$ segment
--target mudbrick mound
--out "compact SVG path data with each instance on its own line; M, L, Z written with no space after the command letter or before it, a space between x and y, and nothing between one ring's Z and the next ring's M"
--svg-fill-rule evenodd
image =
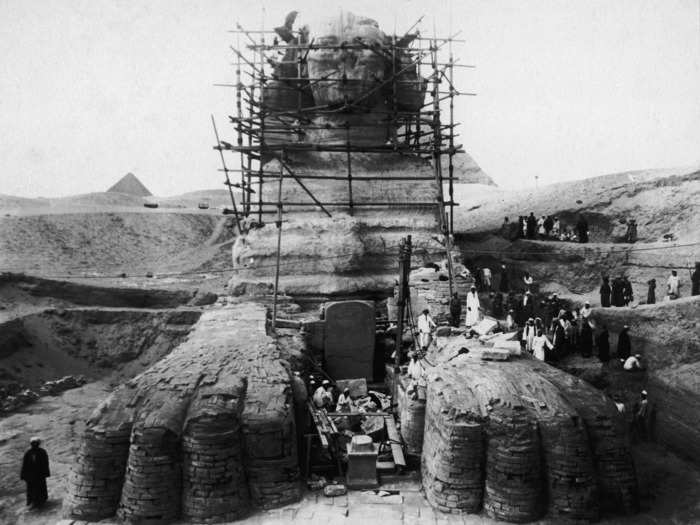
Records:
M198 522L230 521L240 518L252 507L270 507L299 499L300 491L293 414L288 372L272 339L266 335L264 306L245 304L203 313L190 338L157 364L119 388L96 409L89 421L71 475L65 513L75 518L96 520L117 514L123 520L135 522L164 522L182 518Z
M545 514L554 519L597 520L602 509L614 509L635 512L637 504L637 481L623 426L614 405L592 387L545 364L528 360L494 363L485 363L464 355L434 369L429 380L422 461L423 484L428 501L444 512L478 512L483 508L491 518L513 522L527 522L541 518Z

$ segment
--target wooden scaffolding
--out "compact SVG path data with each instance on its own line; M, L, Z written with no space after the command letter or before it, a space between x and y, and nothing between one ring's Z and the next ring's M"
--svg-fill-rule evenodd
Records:
M241 232L241 217L263 224L267 214L274 214L280 244L283 207L287 213L297 207L314 206L330 218L333 209L341 208L351 214L358 208L380 207L399 208L434 207L440 231L445 236L448 255L454 219L454 156L463 152L462 146L456 143L454 105L455 96L474 94L459 92L453 84L453 68L474 66L458 64L453 55L452 47L460 33L443 38L423 36L420 30L421 17L407 32L387 38L383 45L369 44L359 40L334 46L305 41L301 31L292 31L293 37L281 42L277 31L244 29L239 23L234 31L237 43L230 48L234 55L235 82L218 86L233 88L235 95L235 114L228 117L235 133L235 144L221 140L212 117L216 139L215 147L220 153L225 182L230 191L232 210ZM391 66L389 73L357 98L338 105L310 105L304 99L303 83L307 86L328 82L344 82L344 75L340 73L309 79L307 62L310 51L339 49L371 51ZM379 90L390 91L390 110L382 112L395 132L386 143L368 145L352 142L352 131L360 132L350 122L314 127L315 118L331 115L335 117L356 111L363 100L375 95ZM432 176L386 175L357 176L353 172L353 153L400 155L431 160ZM418 181L433 181L436 187L436 198L433 202L361 200L353 198L353 186L387 180L394 184L412 184ZM345 154L345 173L314 174L297 172L284 159L295 152L325 152ZM320 201L304 182L309 179L347 182L347 195L341 199ZM408 83L420 83L425 95L416 111L401 110L396 98L400 88ZM323 144L305 139L305 131L314 129L332 130L345 134L346 140ZM296 108L279 110L265 100L278 89L297 96ZM307 201L282 201L282 186L285 179L298 185L308 197ZM263 186L275 183L277 199L263 199ZM240 167L228 168L225 153L233 155ZM270 169L266 164L273 159L279 161L279 168ZM241 202L236 202L233 189L241 190ZM407 79L407 71L415 72L415 79Z

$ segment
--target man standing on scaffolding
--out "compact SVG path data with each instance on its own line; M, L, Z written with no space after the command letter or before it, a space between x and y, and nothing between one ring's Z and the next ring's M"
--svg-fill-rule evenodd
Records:
M419 334L419 343L422 350L426 352L432 340L432 332L437 326L429 313L429 311L426 307L418 317L417 326Z

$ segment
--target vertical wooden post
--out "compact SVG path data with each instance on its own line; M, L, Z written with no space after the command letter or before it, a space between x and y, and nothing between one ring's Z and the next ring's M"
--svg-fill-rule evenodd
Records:
M265 103L264 89L266 80L265 75L265 62L264 49L265 45L264 28L264 6L263 9L263 30L260 34L260 45L259 52L260 68L259 79L260 101L260 126L259 153L260 157L258 160L259 165L258 192L258 222L262 224L263 198L262 194L263 192L263 169L265 150L265 118L267 114L267 109Z
M433 150L433 163L435 179L438 194L437 198L438 218L439 227L445 238L445 247L447 258L447 264L449 276L449 286L450 298L453 294L453 286L452 251L450 231L445 209L441 160L441 151L443 138L441 131L440 106L440 100L439 85L441 80L438 68L438 50L437 39L431 43L431 59L433 71L432 77L433 81L433 118L432 122Z
M406 303L410 296L409 279L411 264L411 258L412 246L411 235L401 240L399 250L399 283L397 303L397 328L395 348L395 373L399 373L400 365L403 334L403 325Z
M226 179L226 184L229 191L230 197L232 204L237 228L239 236L243 234L240 223L240 219L238 212L234 194L233 193L229 175L229 171L226 164L221 143L215 121L213 114L212 113L211 118L217 144L217 148L219 152Z
M350 148L350 125L349 121L346 121L346 140L347 162L348 185L349 203L349 213L351 216L354 214L353 207L352 179L351 155Z
M237 55L236 70L235 69L236 79L236 105L238 121L236 125L237 133L237 144L239 147L243 147L242 118L242 90L241 73L242 61L240 55ZM249 196L245 190L247 188L245 182L245 155L242 149L240 153L241 177L241 186L242 190L241 199L242 213L245 214L248 208L247 203ZM237 48L240 49L240 34L237 34Z
M271 324L273 332L276 328L277 304L280 268L281 248L282 226L282 196L283 172L283 165L280 161L279 183L278 188L277 211L277 219L276 223L277 231L277 244L276 267L274 287L273 306L272 322Z

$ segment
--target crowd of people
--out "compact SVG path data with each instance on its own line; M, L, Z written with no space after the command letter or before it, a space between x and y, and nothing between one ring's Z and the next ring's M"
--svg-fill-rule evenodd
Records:
M603 276L601 285L599 289L600 299L600 303L602 307L619 307L628 306L635 301L631 282L623 273L611 282L609 276ZM664 301L676 300L681 297L681 290L683 283L679 275L677 270L671 270L671 274L667 277L665 292L663 296ZM657 280L653 278L647 282L647 292L644 304L655 304L657 301ZM695 269L691 276L691 291L690 295L700 295L700 262L696 262Z
M536 217L532 211L529 216L519 216L517 223L510 222L509 217L505 217L501 229L501 235L506 238L511 239L521 238L535 240L556 240L574 242L587 243L589 238L589 226L587 221L583 215L580 215L575 226L571 227L563 225L559 217L551 215Z

